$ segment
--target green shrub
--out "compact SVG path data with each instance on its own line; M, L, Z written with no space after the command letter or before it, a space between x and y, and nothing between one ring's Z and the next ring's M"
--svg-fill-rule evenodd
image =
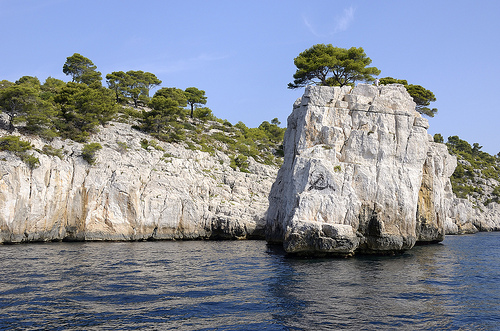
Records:
M11 136L7 136L0 138L0 151L8 151L12 152L22 160L30 169L34 169L40 165L40 162L38 158L32 155L27 153L28 150L31 150L32 146L29 142L23 141L17 136Z
M121 111L121 113L125 115L129 118L136 119L142 119L143 117L143 112L140 110L135 109L130 107L124 107Z
M99 150L103 148L102 147L100 143L90 143L85 145L84 145L81 156L91 165L95 164L96 159L96 155Z
M160 151L164 151L164 149L157 143L159 142L155 140L151 140L150 142L149 140L149 145L156 149L156 150Z
M190 131L196 131L196 127L191 124L186 122L187 123L183 123L183 128Z
M42 149L42 152L47 155L50 156L56 156L61 159L63 158L62 151L62 149L56 149L50 145L44 145Z
M20 156L21 160L31 169L33 169L39 166L40 164L40 162L38 158L30 154L25 153L21 153Z
M250 172L248 169L249 164L247 161L248 158L246 156L242 155L239 155L231 157L230 167L234 170L236 170L239 168L240 171L243 172L249 173Z
M158 143L158 141L154 140L149 141L146 139L142 139L140 142L142 148L146 149L147 150L149 146L150 146L160 151L164 151L164 150Z
M438 133L436 133L436 135L435 133L433 137L434 141L435 142L440 143L444 143L444 139L442 135Z
M25 141L20 140L19 136L15 136L9 135L11 136L7 136L0 138L0 151L10 151L16 153L23 153L32 148L30 143Z
M209 108L205 107L201 107L194 110L193 116L203 121L204 122L208 120L214 120L214 117L211 110Z
M147 150L147 149L149 146L149 141L146 139L142 139L140 142L142 148Z

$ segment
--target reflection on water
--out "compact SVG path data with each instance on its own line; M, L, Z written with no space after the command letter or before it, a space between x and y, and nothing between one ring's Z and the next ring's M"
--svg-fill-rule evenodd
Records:
M362 330L385 329L495 329L500 321L500 296L497 290L500 285L500 233L489 233L471 236L447 237L443 244L417 247L403 255L392 257L360 257L349 259L293 259L284 257L282 250L260 241L200 242L61 243L0 246L0 330L52 329L57 330L115 330L119 329L164 330L171 329L194 330L214 329L231 330L300 330L343 329Z

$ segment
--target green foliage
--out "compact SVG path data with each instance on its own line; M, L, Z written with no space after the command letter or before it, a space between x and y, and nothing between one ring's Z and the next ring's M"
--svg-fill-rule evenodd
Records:
M407 90L412 97L416 105L416 110L420 113L426 115L430 117L434 117L437 112L437 108L429 108L430 103L436 101L435 95L430 91L419 85L415 85L409 84L411 85L406 86Z
M194 114L194 110L195 106L202 105L206 104L207 100L207 97L205 96L205 92L204 90L200 90L195 87L188 87L184 92L186 97L187 103L190 107L191 108L190 117L193 118Z
M15 84L11 82L6 80L2 80L1 82L0 80L0 90L11 86Z
M275 143L281 142L283 140L286 129L281 128L275 123L279 123L276 118L270 123L266 121L262 122L258 129L262 130L264 132L269 140Z
M91 85L96 83L100 85L102 78L100 72L96 70L97 68L92 62L91 60L75 52L72 56L68 57L66 62L63 66L63 73L72 77L72 82L78 83L82 83L87 85Z
M157 78L153 73L148 72L144 72L139 70L140 71L128 71L127 74L132 78L133 84L128 87L132 89L137 88L141 91L140 95L143 95L149 98L149 91L153 88L160 85L163 82Z
M237 170L238 169L242 172L250 173L249 172L248 168L249 164L248 161L247 163L248 157L247 156L241 155L237 155L230 158L230 166L233 170Z
M177 121L182 121L185 117L185 110L181 107L185 107L187 104L186 96L182 90L175 88L162 88L156 92L154 96L148 104L152 110L143 112L143 119L140 128L145 131L150 133L159 139L166 141L175 142L181 141L184 136L183 127L185 126Z
M42 151L45 154L49 156L55 156L61 159L63 158L62 149L57 149L47 144L43 146Z
M408 84L406 80L397 79L390 77L384 77L386 78L381 78L379 82L381 85L396 84L400 84L405 86L409 85Z
M466 141L461 139L457 136L451 136L449 137L448 138L447 144L449 151L453 154L459 154L463 156L466 156L466 159L471 159L470 155L472 154L472 148L470 144Z
M209 120L214 120L214 115L212 114L212 110L207 107L202 107L194 109L193 114L194 118L200 119L201 121L205 122Z
M434 142L440 143L444 143L444 139L442 135L438 133L437 133L432 137L434 138Z
M20 155L21 160L31 169L33 169L37 168L40 164L40 162L38 158L33 155L24 153Z
M36 168L40 163L38 158L32 155L27 153L32 147L30 143L25 141L20 140L19 136L13 136L11 135L0 138L0 151L8 151L12 152L28 165L29 168L32 169Z
M146 139L141 139L140 143L142 148L147 150L147 149L149 146L149 141Z
M282 161L283 151L282 140L285 129L279 127L280 123L276 117L271 122L265 121L257 128L249 128L240 122L234 126L228 121L216 118L208 107L199 107L206 103L205 91L192 87L182 90L174 87L161 89L156 92L153 98L149 99L149 89L162 83L153 74L140 71L114 72L106 76L109 89L100 85L100 74L90 60L76 53L68 58L63 68L65 73L72 76L74 81L67 83L49 76L42 85L37 77L23 76L14 83L4 80L0 82L0 109L10 117L9 123L12 129L18 126L24 132L29 132L50 139L57 135L80 142L86 142L92 133L98 132L98 125L104 125L114 118L126 123L132 123L132 127L150 133L152 137L162 141L181 144L192 149L200 150L214 154L218 151L222 151L232 157L234 165L242 171L248 171L248 158L251 157L260 163L279 165ZM97 152L100 148L100 144L85 144L81 156L90 164L94 163ZM147 103L150 109L139 110L118 105L131 98L136 106L140 102ZM62 158L62 151L47 145L37 152ZM19 154L22 159L33 168L39 163L38 159L27 154ZM143 143L144 148L151 146L159 150L164 150L156 141L146 139ZM117 150L123 153L129 148L125 143L117 142ZM185 108L188 104L191 109L191 116L197 120L186 118L190 111ZM9 144L9 149L16 149L16 145Z
M338 165L334 167L334 172L341 172L341 167L342 166Z
M408 84L406 80L401 80L390 77L380 78L380 84L386 85L389 84L400 84L404 85L410 95L413 99L416 104L416 110L420 113L430 117L434 117L437 112L437 108L429 108L430 103L436 101L435 95L430 91L419 85Z
M37 77L29 76L23 76L18 80L14 83L18 85L23 84L23 85L32 87L38 90L41 88L41 84L38 78Z
M32 148L30 143L25 141L20 140L20 137L11 135L0 138L0 151L10 151L16 153L23 153L31 149Z
M143 117L143 112L139 110L137 110L133 108L126 107L121 110L121 111L124 115L125 114L131 118L138 119L142 119Z
M91 165L95 164L97 152L102 149L102 147L100 143L88 143L90 144L85 144L82 150L81 154L82 158L86 161Z
M9 125L12 130L15 124L21 123L25 123L25 129L29 132L34 133L46 138L52 138L57 134L52 130L54 129L53 120L57 115L57 111L55 105L49 100L42 99L42 87L38 78L29 76L23 76L15 83L6 88L0 90L0 107L9 117Z
M240 155L253 158L258 162L277 165L281 163L280 157L283 157L282 143L284 129L277 127L277 124L271 124L265 120L258 128L249 128L241 122L239 122L233 126L228 126L223 124L215 123L211 128L214 132L210 135L206 136L206 138L197 140L201 147L202 151L213 152L214 148L221 150L234 157Z
M452 183L453 192L460 198L469 198L473 196L480 201L487 204L493 201L497 201L496 198L486 198L485 194L478 183L487 179L494 179L500 182L500 160L496 157L480 150L483 147L476 143L471 146L467 141L461 139L457 136L449 136L446 144L450 153L457 156L459 162L453 174L450 179ZM492 194L500 193L495 187Z
M93 88L89 87L84 84L78 84L69 82L62 90L55 100L60 107L61 112L60 116L61 120L57 122L58 129L63 137L69 138L81 142L86 141L90 134L96 131L98 125L103 125L112 119L119 109L119 106L115 103L115 99L113 94L110 90L103 87Z
M48 77L40 88L41 89L39 97L43 100L49 102L53 104L54 104L54 100L55 98L67 84L63 81L55 78L49 77Z
M116 116L115 115L115 120L122 123L127 123L135 125L139 119L141 122L144 116L142 110L140 110L130 107L122 107L118 112Z
M128 87L133 85L132 81L132 77L123 71L115 72L106 75L106 81L108 85L109 89L113 90L115 94L117 103L120 103L121 101L125 101Z
M299 56L294 59L294 63L297 68L296 72L293 76L294 82L288 84L288 88L293 89L306 86L311 83L316 85L329 86L337 86L354 85L356 81L370 81L374 80L373 75L380 75L380 70L375 67L366 67L372 62L370 58L366 56L363 48L358 48L352 47L349 49L335 47L331 45L317 44L299 54Z
M26 120L26 116L31 112L35 110L40 100L38 97L38 90L28 84L14 84L0 90L0 110L9 116L9 127L13 130L16 123Z
M170 98L155 95L149 104L152 109L151 111L143 112L142 129L148 132L159 135L169 130L177 120L183 118L183 109L179 107L178 102Z
M114 91L117 103L128 98L132 99L136 108L138 107L139 101L146 103L149 101L149 93L150 89L161 84L161 81L153 74L149 72L139 71L131 71L126 72L120 71L106 75L106 81L110 89Z
M187 99L186 94L183 90L173 87L165 87L160 89L156 92L154 96L156 97L160 97L160 96L165 98L176 102L178 107L186 107L188 103Z
M470 194L476 193L480 194L483 193L480 187L471 185L464 184L460 184L452 181L452 189L458 198L467 199Z
M158 141L154 140L149 141L146 139L142 139L140 142L142 148L147 150L149 146L150 146L160 151L164 151L164 150L158 143Z

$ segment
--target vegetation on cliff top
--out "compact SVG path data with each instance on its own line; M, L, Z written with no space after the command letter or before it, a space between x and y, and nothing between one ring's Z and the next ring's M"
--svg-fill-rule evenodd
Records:
M400 84L404 85L410 95L413 99L416 104L416 110L422 114L430 117L434 117L437 112L437 108L429 108L431 102L435 102L436 98L433 92L430 91L419 85L408 84L406 80L397 79L390 77L380 78L380 84Z
M366 54L362 48L351 47L350 49L335 47L331 45L317 44L302 52L294 59L294 63L297 68L296 72L293 76L294 82L288 84L288 88L294 89L313 84L325 86L337 86L354 85L356 81L373 81L375 76L380 74L380 70L375 67L367 67L372 61Z
M149 93L152 88L160 85L161 81L152 73L140 71L114 72L106 76L107 88L101 85L101 74L90 60L76 53L68 57L62 71L73 78L69 83L48 76L43 85L36 77L25 76L14 82L0 81L0 109L7 117L7 129L38 135L47 140L57 136L85 143L91 134L97 132L99 125L104 125L113 120L129 122L136 129L148 133L156 139L167 142L184 144L188 148L213 153L218 150L230 155L232 167L246 172L249 157L266 164L281 165L283 153L282 144L285 129L280 127L277 117L270 122L265 121L257 128L249 128L241 122L233 125L227 121L216 118L209 107L202 107L208 102L204 91L192 86L184 90L173 87L162 87L150 98ZM302 53L295 59L297 70L294 83L288 87L295 88L311 83L333 86L352 84L357 80L373 80L372 75L378 75L381 71L373 67L366 68L371 62L361 48L342 49L327 45L316 45ZM482 151L477 143L472 145L454 136L448 138L447 144L450 152L458 157L459 163L452 177L453 190L458 196L478 199L486 204L492 201L499 201L500 155L492 156ZM436 100L434 94L418 85L409 85L406 81L387 77L380 80L382 84L399 83L404 85L417 103L417 111L433 117L437 110L428 108L429 103ZM3 137L0 143L0 150L11 150L33 168L40 162L27 152L29 148L17 136ZM98 148L83 153L92 164ZM495 186L485 193L485 184ZM434 139L443 143L443 138L438 134ZM42 152L51 155L48 148Z
M323 86L343 86L348 85L353 86L358 81L363 81L370 82L375 80L374 76L380 75L381 71L375 67L368 67L372 61L365 53L363 48L358 48L352 47L348 49L335 47L331 45L317 44L302 52L294 59L294 63L297 69L293 76L294 82L288 84L288 88L293 89L304 87L311 84ZM438 112L436 108L429 108L430 103L436 101L434 94L430 91L419 85L408 84L406 80L401 80L390 77L386 77L379 80L380 84L391 84L396 83L404 85L416 104L416 110L422 114L432 117Z
M183 144L187 148L213 153L217 150L227 153L231 157L233 167L246 172L249 156L264 164L281 165L282 142L285 129L280 127L277 117L270 122L265 121L257 128L249 128L240 122L235 125L215 117L211 109L203 106L208 101L204 91L194 87L189 87L185 90L174 87L164 87L158 90L151 99L149 93L152 88L160 85L161 81L152 73L140 71L114 72L105 76L108 87L101 86L101 74L90 60L76 53L69 57L63 67L63 72L72 77L72 82L66 82L49 76L42 85L37 77L27 76L21 77L17 82L0 81L0 109L6 116L8 129L12 131L16 129L23 133L36 135L49 140L57 136L84 143L88 141L90 135L97 132L100 126L113 120L129 122L136 129L150 134L156 139L167 142ZM17 145L22 144L19 138L9 138L2 142L3 150L12 150L25 161L30 155L23 151L14 151ZM99 148L90 148L95 146L87 145L82 155L91 165ZM33 159L32 168L38 164Z

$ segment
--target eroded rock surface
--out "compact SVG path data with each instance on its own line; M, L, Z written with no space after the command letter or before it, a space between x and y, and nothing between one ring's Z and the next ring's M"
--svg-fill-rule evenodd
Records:
M417 241L434 242L443 240L447 205L452 194L449 179L456 165L456 159L449 155L444 145L434 143L431 136L427 133L428 121L415 111L415 104L403 85L375 86L360 84L353 89L349 87L307 87L303 97L297 100L290 116L284 142L285 159L271 190L266 232L267 241L282 242L286 251L290 253L317 255L351 255L356 252L377 253L388 253L410 249Z
M80 156L83 144L57 139L50 144L55 148L63 150L63 157L50 156L37 152L33 154L40 159L40 166L31 170L17 157L9 152L0 152L0 243L60 240L120 240L217 238L232 239L264 236L265 214L268 207L268 193L277 172L276 167L266 166L249 159L249 173L234 171L230 166L230 158L226 155L217 151L214 156L204 152L188 150L176 144L158 143L158 148L149 146L147 150L141 147L141 140L153 138L130 128L130 124L112 123L91 139L104 147L98 154L96 165L91 166ZM40 151L46 143L35 137L22 137L29 140ZM4 130L1 135L9 134Z

